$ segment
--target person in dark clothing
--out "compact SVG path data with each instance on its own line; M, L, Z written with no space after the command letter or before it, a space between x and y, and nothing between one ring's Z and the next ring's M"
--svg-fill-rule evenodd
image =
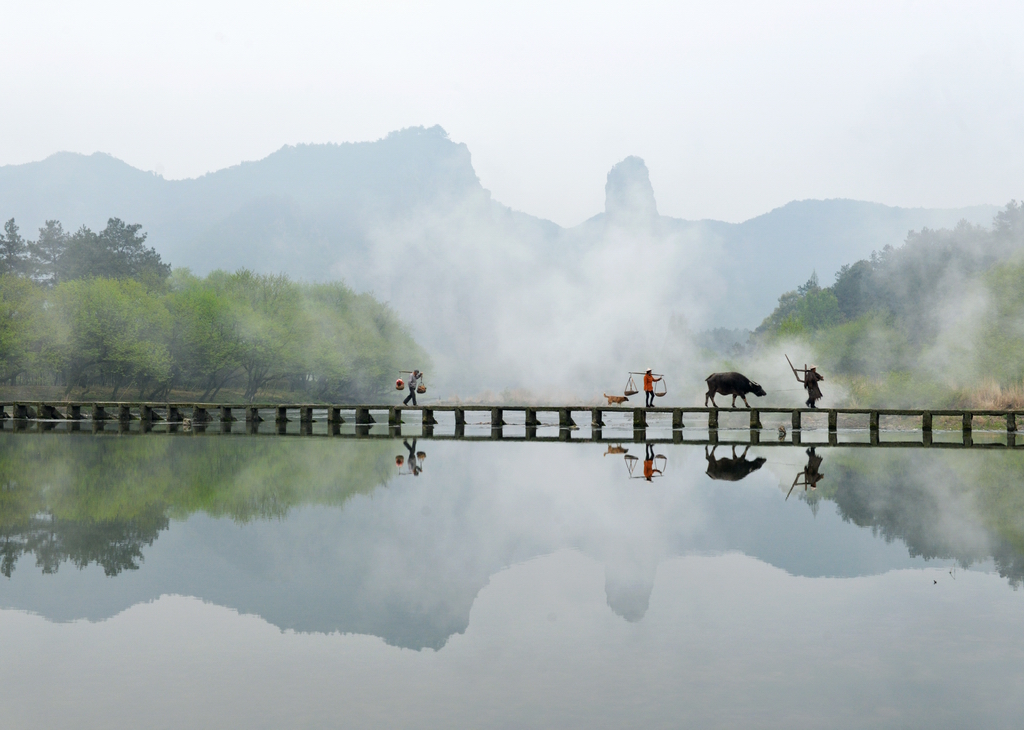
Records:
M413 407L417 405L416 398L416 390L422 377L422 375L419 370L414 370L409 379L408 383L409 395L404 399L403 404L408 405L411 399Z
M804 376L803 385L809 395L806 403L809 408L816 408L815 402L823 397L817 382L824 381L824 377L816 372L816 367L812 365L805 371Z

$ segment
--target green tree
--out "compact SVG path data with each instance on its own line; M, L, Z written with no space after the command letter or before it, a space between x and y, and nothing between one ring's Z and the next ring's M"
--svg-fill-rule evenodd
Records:
M29 242L28 247L32 274L35 279L46 286L52 286L57 283L61 260L65 253L69 242L69 236L64 230L60 222L55 220L48 220L39 230L39 238L34 242Z
M28 279L8 273L0 275L0 382L11 383L32 364L36 343L43 334L40 328L40 301L35 288Z
M141 389L164 385L172 374L167 342L171 326L169 313L160 300L150 295L142 284L129 280L96 279L61 283L55 287L47 315L51 320L54 336L48 344L47 359L62 373L67 393L75 386L89 387L90 382L101 382L113 388L112 398L123 388L134 384Z
M204 389L200 400L214 399L222 388L229 383L242 368L240 359L241 347L236 309L229 298L205 281L194 276L186 270L174 271L167 304L173 323L170 345L175 382L194 384Z
M0 274L25 274L27 266L27 244L20 234L14 218L10 218L4 225L4 232L0 236Z
M163 263L160 256L153 248L144 246L148 234L140 233L141 225L137 224L128 225L118 218L110 218L104 230L97 234L84 226L70 236L66 248L58 260L56 275L57 280L64 281L93 277L102 277L114 279L132 279L142 282L152 288L162 285L171 272L171 265Z

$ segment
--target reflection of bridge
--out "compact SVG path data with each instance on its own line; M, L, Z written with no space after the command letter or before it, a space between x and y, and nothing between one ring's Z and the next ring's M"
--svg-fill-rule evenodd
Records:
M63 420L79 430L83 421L91 421L93 430L103 430L105 422L117 423L120 431L131 431L130 422L138 422L140 432L150 431L156 423L166 424L169 430L205 430L211 422L219 422L222 431L231 432L238 412L242 412L248 433L269 433L259 427L262 422L273 421L277 427L272 433L286 434L290 415L298 415L300 434L311 435L313 422L327 422L329 435L369 438L389 438L401 434L406 415L418 413L421 430L418 436L437 439L572 441L622 441L621 430L632 428L632 440L665 443L718 444L720 431L749 431L749 443L769 444L801 443L805 415L824 420L814 430L827 430L829 445L872 446L1004 447L1017 445L1017 410L938 410L763 408L739 409L696 407L538 406L445 405L401 406L375 405L169 403L141 402L6 402L0 403L0 419L13 419L15 430L24 430L30 421L38 421L43 431ZM1007 433L1005 443L973 443L974 417L1001 419L998 431ZM762 415L781 415L792 427L787 437L762 441ZM449 434L434 434L440 413L452 413L453 431ZM735 414L749 419L742 428L720 426L721 417ZM921 440L880 440L879 433L895 434L921 432ZM838 440L839 431L866 431L867 441ZM692 427L707 432L707 439L684 438L687 417ZM958 441L933 441L933 430L962 434ZM647 428L667 428L670 423L672 436L667 438L648 437ZM490 426L490 435L466 435L466 426ZM578 418L590 431L589 437L573 437ZM558 436L538 435L537 430L558 427ZM605 420L608 415L623 415L622 424L610 424ZM483 422L467 422L467 413L486 416ZM605 438L605 428L615 428L621 435ZM952 428L943 428L942 420L953 418ZM387 433L372 432L387 424ZM664 423L648 423L651 416ZM505 433L505 427L516 429L516 433Z

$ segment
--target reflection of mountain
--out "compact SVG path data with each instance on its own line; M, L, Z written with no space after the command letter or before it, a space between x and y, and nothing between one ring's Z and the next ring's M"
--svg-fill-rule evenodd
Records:
M407 648L439 647L467 627L475 597L491 576L508 566L569 547L604 563L610 609L630 622L644 619L660 562L680 554L737 550L803 576L859 576L922 564L926 557L954 558L965 564L994 556L1002 572L1014 582L1021 553L1011 538L1018 488L1008 479L1019 467L1021 455L825 450L827 477L816 494L829 498L814 513L793 500L785 502L767 470L756 471L741 482L723 483L707 479L702 448L668 448L674 477L640 488L623 477L621 465L598 458L600 447L514 444L427 443L430 468L417 479L399 479L372 491L346 489L346 484L371 484L377 468L399 444L323 441L311 452L295 439L284 442L276 458L289 459L290 470L266 471L265 482L235 472L256 454L246 444L275 448L279 442L260 439L167 437L174 459L151 458L149 470L137 468L159 437L104 439L36 437L2 442L20 454L21 480L8 480L0 505L6 535L15 532L14 507L23 504L61 515L95 513L58 541L77 566L93 560L101 565L47 575L24 559L0 586L0 605L32 610L53 620L102 619L163 594L185 594L261 616L285 630L366 633ZM97 514L114 514L132 501L115 479L87 485L62 481L56 471L39 487L41 503L29 498L30 474L44 469L29 453L52 458L69 440L115 450L99 463L137 466L129 474L149 474L140 484L141 495L152 495L188 459L225 468L196 491L185 489L156 513L136 510L119 523L95 521ZM255 510L272 518L252 519L248 510L235 519L193 513L204 504L240 504L270 492L279 508ZM798 463L806 457L802 449L772 450L770 458ZM131 567L143 543L144 564L110 579L111 566ZM166 509L178 517L152 542ZM332 507L322 494L348 494ZM986 515L995 506L1002 522L993 525ZM298 470L301 461L314 461L315 469ZM96 544L108 538L109 551Z

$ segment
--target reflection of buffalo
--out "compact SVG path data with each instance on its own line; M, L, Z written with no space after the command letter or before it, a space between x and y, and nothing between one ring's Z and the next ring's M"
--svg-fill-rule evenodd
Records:
M746 477L751 473L761 468L766 461L762 456L751 461L745 458L749 447L745 448L741 456L736 456L735 445L732 449L732 458L726 458L716 459L714 453L716 446L709 453L705 445L705 453L708 464L706 473L713 480L738 481Z

